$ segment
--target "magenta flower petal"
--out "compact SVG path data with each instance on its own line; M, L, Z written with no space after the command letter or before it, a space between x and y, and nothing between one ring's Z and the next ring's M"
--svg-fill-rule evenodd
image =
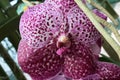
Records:
M97 65L98 67L97 72L102 78L100 79L107 80L120 80L120 67L112 63L104 62L98 62Z
M58 8L62 10L63 14L65 14L73 7L77 5L74 1L75 0L45 0L45 2L49 4L53 4L56 8Z
M56 54L56 51L57 49L55 44L51 44L43 47L41 48L33 48L30 46L28 46L25 40L21 40L19 45L18 52L18 60L19 64L24 72L28 73L34 80L41 80L53 77L60 72L63 64L63 60L64 59L60 58L60 56Z
M98 60L97 65L96 73L94 74L92 74L78 80L120 80L120 67L112 63L104 62L99 62Z
M63 16L61 10L58 9L53 6L48 4L42 3L43 4L36 5L32 7L31 7L25 12L24 13L21 18L20 21L20 31L22 39L28 40L27 41L29 46L30 44L33 47L38 47L40 48L46 45L46 44L50 44L53 40L53 39L57 37L60 32L60 28L65 24L61 24L63 23Z
M97 40L101 37L100 34L96 29L92 23L87 17L81 9L77 6L74 7L69 11L67 16L69 25L69 33L71 33L73 38L78 42L82 42L84 44L90 45L88 43L92 44L90 43L96 43Z
M102 40L100 37L96 42L97 43L91 44L89 44L90 48L92 52L95 56L97 60L98 60L100 52L101 52Z
M97 74L92 74L87 76L83 78L77 79L80 80L103 80L105 79L101 79L100 75L96 73Z
M91 52L88 47L85 46L79 43L80 44L74 44L74 42L71 46L70 51L68 51L64 57L65 58L64 63L64 67L63 71L65 75L73 79L80 79L81 77L85 77L86 76L94 73L95 71L95 69L96 65L95 67L96 64L94 60L94 58Z

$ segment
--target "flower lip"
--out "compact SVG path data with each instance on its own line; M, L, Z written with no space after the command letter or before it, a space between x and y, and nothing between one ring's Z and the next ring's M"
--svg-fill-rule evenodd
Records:
M61 34L58 39L57 43L57 47L60 48L64 47L69 48L71 46L71 42L69 36L65 35L66 34Z
M60 55L67 51L68 49L69 47L70 49L71 43L71 39L70 41L69 35L63 34L61 34L58 38L58 40L56 44L58 49L56 53L59 55Z

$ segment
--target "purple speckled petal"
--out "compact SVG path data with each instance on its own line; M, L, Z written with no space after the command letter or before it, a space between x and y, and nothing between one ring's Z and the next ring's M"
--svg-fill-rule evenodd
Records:
M94 62L94 58L91 52L88 47L85 46L79 43L80 44L72 44L70 50L71 51L68 51L64 57L65 58L64 63L64 67L63 71L65 75L69 77L74 79L78 79L82 77L84 77L88 75L93 74L95 71L96 63Z
M63 14L66 14L70 9L76 5L78 5L73 1L75 0L45 0L46 3L51 4L52 4L56 7L62 10Z
M61 9L63 13L64 14L65 14L72 8L77 5L74 0L45 0L45 3L51 4L55 6L57 8ZM86 4L86 0L82 0L84 4L85 2Z
M18 53L18 60L19 64L24 72L28 73L34 80L42 80L48 78L54 77L56 74L60 72L63 64L63 60L64 59L60 58L60 56L56 54L56 51L57 49L55 44L51 44L43 47L44 48L32 48L29 46L27 44L25 40L21 40L19 44Z
M71 33L73 38L76 40L74 41L85 43L83 44L87 44L90 45L88 43L92 44L90 43L96 43L97 40L101 37L99 32L97 31L92 23L83 12L78 6L73 7L70 11L69 11L67 16L69 25L69 33Z
M96 73L96 74L89 75L83 78L77 79L80 80L101 80L101 79L100 75Z
M101 52L102 40L100 37L96 42L97 43L91 44L89 44L89 46L92 52L95 56L97 60L98 60L100 52Z
M54 37L55 39L56 37L60 32L60 30L61 26L65 25L61 23L63 23L63 16L61 10L58 9L53 6L48 4L42 3L43 4L36 5L32 7L31 7L25 12L24 13L21 18L20 23L20 31L22 38L23 39L27 40L28 44L29 45L33 47L38 47L40 48L46 45L47 44L51 44L51 43Z
M104 62L99 62L98 60L97 65L96 73L94 74L92 74L78 80L120 80L120 67L112 63Z
M102 77L101 80L120 80L120 67L112 63L104 62L98 62L97 65L98 66L97 73Z

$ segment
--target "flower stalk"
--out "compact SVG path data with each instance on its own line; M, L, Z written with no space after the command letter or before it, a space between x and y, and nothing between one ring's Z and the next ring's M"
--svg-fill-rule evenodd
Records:
M101 23L106 27L110 29L114 34L119 43L120 43L120 34L119 33L112 24L109 23L100 17L93 13L92 13L96 20Z

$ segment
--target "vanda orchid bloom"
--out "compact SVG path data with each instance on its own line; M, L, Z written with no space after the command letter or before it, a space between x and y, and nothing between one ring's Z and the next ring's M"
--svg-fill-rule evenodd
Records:
M29 74L33 80L65 80L69 79L78 80L119 80L120 78L120 68L114 64L102 62L99 62L96 56L98 57L98 53L100 53L101 43L101 36L99 32L97 31L92 23L87 17L84 13L77 5L74 1L75 0L46 0L45 2L34 6L29 8L25 11L21 17L20 22L20 33L22 38L19 44L18 51L18 61L23 71ZM94 11L97 15L105 19L107 19L106 18L102 13ZM98 51L95 51L95 44L97 47Z

